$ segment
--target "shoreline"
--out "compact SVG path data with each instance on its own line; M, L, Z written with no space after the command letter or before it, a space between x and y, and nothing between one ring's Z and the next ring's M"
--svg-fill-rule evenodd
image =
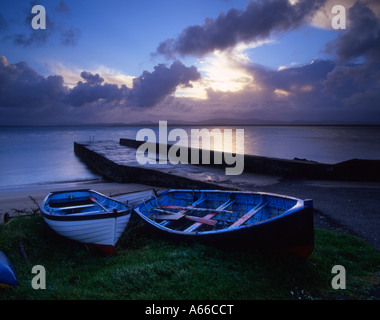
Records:
M314 226L318 228L347 233L363 239L380 251L380 239L377 234L380 227L380 209L377 202L380 197L380 183L368 182L326 181L284 179L268 181L259 179L249 184L240 184L234 185L235 189L244 190L268 192L287 195L303 199L310 198L314 201ZM93 189L109 196L116 196L132 192L153 189L161 191L169 187L162 187L136 183L121 183L103 180L33 185L30 189L25 187L11 190L0 190L0 223L3 223L4 214L8 213L11 217L31 213L38 208L30 196L40 205L48 193L52 191L82 189Z
M0 189L0 223L3 223L4 214L8 213L11 217L32 212L37 207L33 199L40 205L48 193L53 191L57 191L81 189L93 189L109 196L115 196L132 192L152 189L152 187L147 185L131 183L132 184L126 184L102 180L85 180L87 181L64 182L60 182L48 184L36 184L28 185L29 188L25 185L20 188L3 190L5 189Z
M245 172L238 176L226 176L223 168L214 166L192 165L148 165L140 166L133 155L135 148L124 146L114 142L104 141L105 142L82 143L74 142L74 151L79 158L97 173L111 180L121 182L132 182L164 188L185 189L189 188L252 191L273 193L291 196L302 199L313 199L315 212L314 222L315 226L335 230L340 230L359 237L367 241L380 251L380 240L378 233L380 226L380 208L378 204L380 197L380 181L349 181L352 179L324 179L320 177L313 179L303 176L281 175L265 173L257 173Z
M104 178L98 177L100 178L86 179L73 180L55 181L38 182L25 184L12 185L8 185L0 186L0 193L6 191L12 191L30 190L42 188L46 186L53 185L51 186L60 185L78 184L85 183L103 183L108 182L103 179Z
M277 174L245 172L238 176L225 176L223 168L211 166L177 165L157 166L139 166L136 162L134 155L135 148L123 146L116 142L104 141L104 142L74 143L74 152L81 160L101 178L88 180L71 181L52 183L42 183L11 187L0 189L0 222L3 222L3 215L8 212L10 216L19 215L26 211L33 212L36 208L36 201L39 205L50 191L82 189L93 189L109 196L114 196L136 191L152 189L191 189L195 187L201 189L237 190L246 191L266 192L291 196L302 199L314 199L314 223L317 228L336 230L360 237L380 251L380 240L378 233L380 226L380 208L377 203L380 198L380 181L350 181L346 179L313 179L303 176L281 175Z

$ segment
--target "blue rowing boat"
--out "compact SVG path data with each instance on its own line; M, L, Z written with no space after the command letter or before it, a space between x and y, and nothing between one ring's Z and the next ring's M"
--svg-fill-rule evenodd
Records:
M0 251L0 287L8 288L11 287L15 287L17 284L16 274L14 269L11 263L7 257Z
M297 256L306 258L312 253L314 245L313 200L303 200L287 196L267 193L207 190L179 190L175 189L165 191L156 195L134 208L134 212L146 223L160 234L170 238L195 240L210 244L231 248L266 248L289 252Z

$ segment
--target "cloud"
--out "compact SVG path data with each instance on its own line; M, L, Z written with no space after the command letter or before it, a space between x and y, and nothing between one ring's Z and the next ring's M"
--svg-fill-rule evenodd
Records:
M330 52L335 52L339 58L337 61L319 60L300 66L293 65L275 70L254 64L246 54L234 50L243 44L268 40L270 36L283 31L290 31L306 23L331 28L331 8L336 1L273 0L250 2L244 10L232 9L215 19L206 19L203 25L188 26L177 37L161 42L155 52L168 58L191 55L205 58L199 63L199 69L204 75L201 82L208 98L198 101L202 114L222 113L227 117L238 114L243 117L292 120L296 119L309 120L342 120L357 120L370 121L380 114L379 103L380 99L379 66L376 62L380 59L379 40L380 33L379 6L375 1L347 0L348 16L347 30L339 31L337 39L330 43ZM357 58L365 58L365 63L358 63ZM221 83L213 81L217 78L222 79ZM346 64L351 61L356 63Z
M83 68L52 59L48 61L44 60L43 65L53 74L58 74L63 76L65 85L72 89L77 85L78 81L82 81L81 73L83 70ZM123 71L116 69L110 68L104 65L96 65L86 72L94 74L100 74L106 83L115 84L119 86L125 85L128 87L133 87L133 76L125 74Z
M88 84L93 85L100 84L105 80L97 74L94 75L89 72L84 71L81 73L81 77L85 80L86 80Z
M65 97L64 102L70 105L75 106L80 106L100 100L107 102L117 101L121 100L127 89L124 85L121 89L116 84L107 84L109 83L101 84L105 80L98 75L99 74L94 75L88 72L82 71L81 76L86 82L79 81L75 87L70 90L69 94Z
M180 61L176 61L169 67L163 64L156 65L153 72L145 71L140 76L133 79L133 87L130 88L125 85L120 85L104 83L104 79L98 74L94 75L88 72L82 72L81 76L86 82L79 81L66 97L65 101L74 106L79 106L101 100L117 103L129 107L141 107L145 108L154 106L170 95L175 93L178 86L191 86L191 81L195 81L200 78L200 74L194 66L190 67L186 67Z
M246 52L247 49L251 49L257 46L252 44L250 45L238 45L234 48L223 51L218 50L206 56L199 64L200 65L199 69L204 75L202 80L206 88L211 88L212 90L225 92L230 91L238 91L244 88L244 87L253 83L253 78L251 74L247 73L244 67L246 64L251 62Z
M231 9L226 13L222 12L217 19L208 18L203 25L198 25L190 26L183 30L176 39L169 39L160 43L155 53L171 58L179 55L183 56L190 55L201 56L216 50L224 50L232 47L242 42L246 43L266 39L273 33L295 29L307 21L321 6L326 0L302 0L292 5L288 0L273 0L269 1L251 1L243 11L235 9Z
M37 121L41 118L52 121L58 118L68 121L121 122L132 117L138 121L148 117L154 121L163 115L178 119L190 116L195 120L215 117L215 113L227 118L279 120L324 120L373 121L380 118L380 75L379 46L380 24L371 2L358 1L348 9L348 29L337 32L337 39L329 43L329 51L336 53L337 60L317 60L301 66L292 65L275 70L253 63L245 51L264 41L275 32L291 30L311 20L325 2L321 1L297 1L274 0L252 2L242 11L232 9L215 19L207 19L203 25L189 27L183 30L177 38L162 42L156 51L168 57L194 55L204 57L194 66L188 67L176 59L171 65L157 64L152 71L144 71L138 77L127 76L116 70L110 70L103 66L84 71L78 68L55 65L54 76L43 77L24 62L10 64L3 56L0 60L0 119L19 116ZM26 44L28 37L20 40ZM198 95L203 99L192 99ZM50 40L40 38L41 42Z
M339 108L334 98L323 92L324 87L323 83L329 73L335 68L335 64L331 61L315 61L309 64L277 70L264 67L253 63L247 67L255 81L256 89L248 88L244 93L249 109L254 110L260 115L268 119L282 119L301 118L308 114L314 114L323 109L330 109Z
M323 83L324 87L324 92L330 94L335 98L340 100L344 105L369 106L375 110L379 110L378 100L380 101L380 62L372 63L373 62L365 64L347 65L337 66L327 75L326 79Z
M338 65L332 61L317 61L301 66L293 66L279 70L270 69L244 60L234 61L245 74L254 79L239 90L222 91L217 88L207 87L207 99L197 100L177 96L172 93L180 88L190 86L194 80L197 85L203 81L196 67L187 67L178 61L169 66L159 64L152 72L146 71L133 80L133 87L108 83L102 74L85 71L80 72L81 79L72 88L65 85L62 75L42 76L24 62L10 64L5 57L0 57L0 124L41 124L95 122L127 122L140 121L148 117L154 121L170 114L170 119L184 119L189 116L195 121L218 117L237 119L259 119L287 121L298 120L322 120L373 121L380 118L380 109L378 103L380 99L380 63Z
M60 76L49 76L45 78L36 72L26 63L22 62L14 64L10 64L5 57L0 57L0 108L4 107L23 108L37 108L42 109L54 103L67 93L67 89L63 84L63 78Z
M322 82L320 82L326 78L326 75L334 69L335 65L332 61L318 60L306 65L284 68L286 69L274 70L257 65L252 65L251 68L256 80L264 87L271 90L280 89L290 92L297 93L309 90L300 90L300 88L305 88L309 86L322 88Z
M15 22L12 20L8 22L0 15L0 33L3 28L3 41L11 41L18 46L27 47L38 47L53 43L68 46L76 46L78 43L81 36L81 32L79 29L68 24L68 17L71 13L69 8L64 1L61 1L58 7L46 14L46 29L40 29L34 30L31 26L32 19L37 15L30 12L31 10L38 2L34 0L29 2L29 6L25 7L22 11L23 16L18 19L17 28L22 27L22 32L12 32L13 26ZM20 25L19 21L23 21Z
M215 114L223 114L224 118L239 119L256 119L286 121L302 120L307 121L360 121L372 123L380 118L380 80L380 64L354 64L342 66L331 60L316 60L311 63L299 66L292 66L278 70L273 69L252 63L242 65L253 79L252 84L245 86L242 90L224 92L210 89L207 91L208 99L197 101L193 108L199 108L204 119L215 118Z
M65 46L76 46L78 43L81 36L81 34L80 29L72 27L69 27L71 28L61 30L60 33L60 44L64 45Z
M326 0L325 4L318 10L316 12L311 20L311 24L315 27L332 30L332 19L336 14L332 14L332 8L336 5L343 5L347 13L351 7L357 2L361 2L369 7L376 15L378 18L380 15L380 2L377 0L345 0L340 2L336 0ZM350 27L350 24L348 22L347 27Z
M169 67L161 63L155 67L153 72L144 71L142 75L133 79L133 88L122 85L106 83L102 76L83 70L80 75L83 81L78 81L74 87L70 88L64 84L64 78L60 75L54 75L46 77L39 74L25 62L10 64L5 57L0 57L0 109L13 108L26 108L40 110L59 105L62 108L85 106L91 104L103 105L105 109L117 106L128 108L151 108L175 92L179 86L191 87L191 82L200 79L200 74L195 67L187 67L177 60Z
M336 53L336 54L340 62L344 63L345 62L353 61L359 58L363 57L369 61L380 61L380 19L366 2L357 1L348 11L349 26L347 27L346 31L339 34L337 39L327 44L327 51Z
M63 0L61 0L58 7L55 8L56 11L63 14L69 15L71 14L71 10L70 9Z
M168 68L165 64L160 64L155 67L153 72L144 71L140 77L133 79L133 89L129 90L128 99L135 105L141 107L148 107L153 106L162 101L167 96L173 94L178 86L187 87L191 87L191 81L197 81L202 77L195 66L188 67L184 66L180 61L176 61Z

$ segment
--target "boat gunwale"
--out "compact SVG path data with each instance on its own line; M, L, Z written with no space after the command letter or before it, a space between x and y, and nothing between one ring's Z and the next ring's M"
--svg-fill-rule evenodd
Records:
M77 190L70 190L49 192L42 202L40 207L43 217L50 220L59 221L69 221L92 220L105 219L116 218L124 216L130 214L132 211L132 207L130 207L126 204L122 202L102 194L92 189L79 189ZM113 211L107 212L98 211L100 212L93 211L88 213L84 212L75 213L69 214L63 214L61 215L52 213L46 210L45 207L47 201L52 195L59 194L67 193L70 192L85 192L94 193L102 197L117 203L121 204L127 208L116 212Z

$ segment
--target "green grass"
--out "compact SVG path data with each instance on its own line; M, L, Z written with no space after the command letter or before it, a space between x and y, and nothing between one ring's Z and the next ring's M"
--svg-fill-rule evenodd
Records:
M380 253L360 239L340 233L316 229L315 238L316 245L313 253L307 260L301 260L285 255L268 252L259 252L247 253L226 251L205 246L196 243L170 242L149 235L144 227L139 225L129 229L123 234L117 245L115 255L109 259L94 252L89 252L84 245L54 236L50 232L46 233L42 216L16 217L8 225L0 225L0 250L9 257L16 271L19 285L12 289L0 289L0 300L30 299L69 300L92 299L220 299L315 299L379 299L379 279ZM30 284L34 276L31 272L33 265L43 265L46 270L46 290L34 290ZM343 265L346 270L346 290L334 290L331 286L331 280L335 275L330 272L334 265ZM20 243L22 244L28 257L27 262L21 254Z

